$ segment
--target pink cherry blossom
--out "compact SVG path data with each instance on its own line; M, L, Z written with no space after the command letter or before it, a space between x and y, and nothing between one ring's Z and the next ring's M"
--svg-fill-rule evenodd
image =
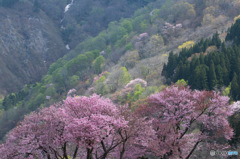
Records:
M148 118L153 120L153 127L156 132L157 138L152 144L152 151L158 156L162 158L189 158L200 145L205 142L212 146L222 146L219 143L211 144L221 138L229 141L233 135L233 131L228 122L228 117L232 115L233 113L228 103L229 99L228 97L222 96L218 93L214 92L200 91L195 90L193 91L188 87L178 86L171 86L160 92L149 97L149 103L138 109L139 113L143 116L148 116ZM226 145L222 145L224 148Z

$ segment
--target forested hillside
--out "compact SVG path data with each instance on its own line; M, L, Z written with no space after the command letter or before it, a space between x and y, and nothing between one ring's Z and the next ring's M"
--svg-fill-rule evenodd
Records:
M238 32L240 24L240 20L237 20L235 24L230 28L226 37L226 41L221 42L221 39L219 39L219 34L216 33L211 39L202 40L189 49L184 48L179 54L180 55L175 55L171 52L168 59L168 64L164 66L163 70L163 74L166 78L170 78L171 81L175 82L180 79L187 80L192 89L205 90L220 90L227 87L231 90L229 95L231 96L233 100L240 100L240 94L239 79L238 77L240 69L239 52L240 54L239 45L239 34ZM226 43L230 43L232 40L232 44L227 48Z
M64 55L71 49L84 40L88 39L98 34L103 30L107 28L109 22L131 16L135 10L142 7L153 1L147 1L143 0L139 1L113 1L109 2L106 0L97 1L93 0L76 0L74 1L60 0L0 0L0 19L2 23L0 25L1 30L0 33L1 37L0 42L1 43L0 50L0 97L12 92L17 92L26 84L34 83L40 80L47 72L47 70L51 64ZM122 8L123 5L127 7Z
M87 158L105 158L109 155L115 158L133 157L154 158L153 156L161 158L189 158L195 156L201 156L210 157L206 146L217 146L224 147L223 143L234 149L238 149L239 124L238 120L239 103L235 103L240 97L240 78L239 51L240 36L238 32L240 24L239 15L240 2L231 0L196 0L178 1L174 0L138 1L86 1L82 0L64 1L40 1L24 1L33 5L33 13L46 15L51 19L54 26L58 27L62 42L68 53L49 66L47 73L38 82L25 85L20 91L11 93L3 97L0 101L0 139L8 142L0 147L0 152L9 149L14 149L6 155L12 156L17 151L21 155L44 158L74 158L78 157ZM30 135L36 127L34 134L37 138L28 140L27 149L20 149L24 143L21 139L14 145L10 144L13 138L20 138L25 133ZM89 106L89 113L95 116L87 121L85 116L73 114L74 106L84 107ZM97 126L100 118L107 137L97 136L102 133L101 128ZM23 0L15 3L6 5L4 9L11 9L16 8L18 3L22 4ZM47 137L61 139L38 145L39 140L47 141ZM165 133L162 129L165 121L173 121ZM51 129L44 131L35 123L43 123L43 127L54 125ZM93 101L104 102L99 106L100 112L96 112ZM88 132L80 131L79 122L86 128ZM177 110L179 115L165 113L173 110ZM108 145L108 139L113 139L115 136L117 140L112 140L112 145ZM58 130L62 130L66 135L54 133ZM58 136L49 137L45 134L53 133ZM88 137L90 139L78 141L75 139ZM24 132L27 124L31 124L28 131ZM108 102L109 108L100 107ZM75 129L84 134L74 134ZM118 113L106 111L106 109L112 109ZM19 121L23 121L18 127L14 128ZM23 116L33 111L37 111L25 117ZM39 153L38 146L45 153ZM13 128L9 135L5 136L8 131ZM118 125L120 118L123 125ZM121 5L128 6L122 10ZM151 131L147 132L143 131L144 128ZM147 136L145 140L139 136ZM44 138L38 138L39 133ZM166 137L166 141L159 140ZM82 114L81 110L75 113ZM110 129L113 133L107 134ZM93 135L86 137L87 133ZM217 145L211 143L215 140ZM33 154L28 153L29 148ZM133 136L128 138L128 133ZM158 119L155 113L159 113ZM51 143L57 143L48 147ZM166 99L171 96L175 98ZM184 106L182 110L179 105ZM97 131L92 134L93 129ZM36 145L29 144L36 142ZM215 130L218 134L214 135ZM153 140L160 141L155 143Z

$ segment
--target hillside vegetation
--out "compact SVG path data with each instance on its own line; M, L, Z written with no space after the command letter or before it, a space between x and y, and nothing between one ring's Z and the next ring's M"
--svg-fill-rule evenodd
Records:
M129 108L134 112L140 105L146 102L150 95L163 90L172 82L179 82L180 79L186 79L183 83L191 85L191 89L208 90L215 90L231 97L231 100L239 100L239 70L238 66L239 60L239 37L236 32L240 21L236 20L235 24L229 29L235 19L239 14L238 8L240 4L238 1L215 0L201 1L203 0L176 1L172 0L164 1L156 0L148 4L144 2L144 7L136 11L132 17L127 18L123 18L118 21L113 21L109 23L106 30L102 30L98 32L89 34L86 39L74 40L74 36L79 35L76 28L69 34L62 32L66 42L76 42L83 41L78 44L70 44L76 47L63 57L49 67L47 74L38 83L25 85L23 89L17 93L12 93L3 98L0 102L1 113L0 126L0 137L3 138L8 131L16 125L19 120L22 120L24 115L40 108L44 108L66 98L67 93L70 89L75 88L78 95L84 95L89 96L96 93L109 98L115 103L121 105L128 104ZM237 118L232 118L232 125L237 123ZM88 21L81 26L89 26L92 22ZM94 8L99 12L106 12L100 8ZM233 126L236 132L237 126ZM80 23L85 20L79 20ZM165 155L172 155L167 153Z
M93 0L75 0L71 5L71 1L65 0L0 0L0 18L1 22L0 27L1 42L0 51L0 98L10 93L20 91L25 84L35 83L41 79L47 72L50 65L58 59L62 57L78 44L83 41L97 35L103 30L107 28L109 22L133 15L134 11L153 1L147 1L143 0L139 1L113 1L109 2L106 0L97 1ZM122 8L123 4L127 7ZM65 10L67 6L68 10Z

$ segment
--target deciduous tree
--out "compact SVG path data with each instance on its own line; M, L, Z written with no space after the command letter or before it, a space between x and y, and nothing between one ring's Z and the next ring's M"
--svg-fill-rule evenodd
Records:
M228 104L229 98L221 95L215 92L201 91L191 91L189 87L178 86L171 86L160 92L149 97L148 104L138 109L139 113L153 120L153 127L156 132L157 138L152 144L152 151L158 156L162 158L190 158L195 150L204 143L209 146L221 145L217 142L221 139L230 140L233 135L233 131L230 127L227 118L233 114Z

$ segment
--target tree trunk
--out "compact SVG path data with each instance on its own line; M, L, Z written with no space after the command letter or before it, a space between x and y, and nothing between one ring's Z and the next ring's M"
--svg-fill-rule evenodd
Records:
M74 152L73 159L75 159L77 157L77 153L79 148L78 145L77 145Z
M120 159L123 159L123 157L125 150L125 146L126 142L123 142L123 146L120 154Z
M201 141L200 141L196 142L196 143L193 148L190 152L186 158L187 159L189 159L193 152L194 152L198 145Z
M91 149L87 148L87 159L93 159L93 155L92 154L93 148Z
M68 159L67 150L67 143L64 143L63 152L63 157L66 159Z

